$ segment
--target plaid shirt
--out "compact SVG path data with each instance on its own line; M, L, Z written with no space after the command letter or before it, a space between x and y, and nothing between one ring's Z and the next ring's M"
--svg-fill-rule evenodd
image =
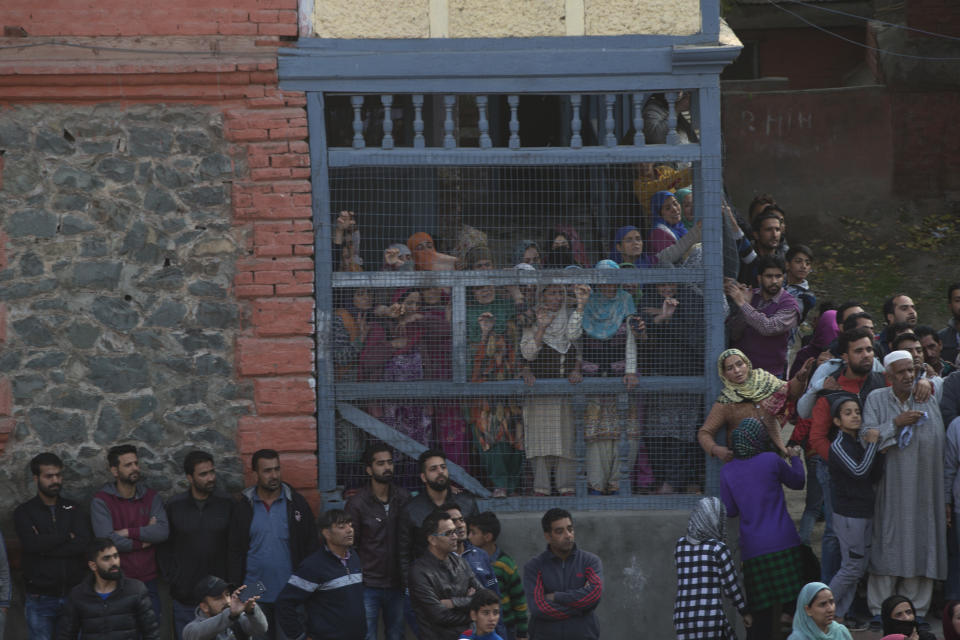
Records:
M681 537L677 543L674 556L677 568L678 589L674 609L674 624L678 640L689 640L736 639L735 634L724 613L723 606L723 596L730 598L741 615L747 613L746 604L731 554L725 543L715 540L708 540L694 546L686 537Z

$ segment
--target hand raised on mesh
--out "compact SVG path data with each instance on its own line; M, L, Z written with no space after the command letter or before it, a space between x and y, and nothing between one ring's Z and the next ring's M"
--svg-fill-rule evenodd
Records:
M577 306L580 310L587 302L591 294L591 287L586 284L576 284L574 290Z
M489 334L493 329L495 325L495 319L492 313L488 312L484 312L478 317L477 321L483 335Z

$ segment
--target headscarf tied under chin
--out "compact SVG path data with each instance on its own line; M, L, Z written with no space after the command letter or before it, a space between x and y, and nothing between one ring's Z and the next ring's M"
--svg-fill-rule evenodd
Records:
M622 242L626 235L632 231L640 231L637 227L628 225L620 228L616 231L613 243L608 258L619 265L625 261L623 256L618 246ZM632 262L638 267L645 267L649 265L649 261L645 253Z
M659 191L652 196L651 201L651 214L653 217L653 226L662 225L668 229L675 235L678 240L684 236L688 231L683 222L682 213L680 219L677 223L672 225L666 222L661 213L664 202L669 198L675 198L675 194L669 191Z
M807 613L805 607L810 606L821 591L830 588L822 582L811 582L804 586L798 596L793 620L792 633L787 640L848 640L851 636L844 626L833 620L830 624L826 632L822 631Z
M895 634L903 634L909 637L917 627L917 620L898 620L893 618L892 615L895 608L902 603L907 603L915 613L915 607L910 599L901 595L892 595L882 602L880 614L884 635Z
M699 544L711 539L725 543L726 523L726 509L723 503L717 497L705 497L698 502L692 512L688 524L686 538L691 544Z
M781 389L787 383L772 374L761 369L754 369L750 361L744 353L738 349L727 349L718 356L717 369L724 386L716 402L723 404L746 402L759 402L771 396ZM733 355L740 356L746 364L749 370L746 380L741 384L736 384L727 379L724 374L724 362L726 358Z
M731 447L734 457L740 459L749 459L761 453L772 450L766 426L757 418L750 417L743 420L734 430L731 435Z

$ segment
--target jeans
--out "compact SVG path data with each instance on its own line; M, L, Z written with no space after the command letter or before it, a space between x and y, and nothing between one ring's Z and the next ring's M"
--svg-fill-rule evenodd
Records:
M841 556L839 543L833 528L833 512L829 470L827 462L821 458L816 457L816 477L821 486L823 495L823 508L825 520L825 526L822 543L821 556L821 579L824 584L829 584L839 569L841 562Z
M814 454L807 458L807 467L808 471L806 483L805 506L798 529L799 536L803 544L809 545L813 527L822 510L823 492L816 474L815 460L820 458Z
M144 585L147 587L152 606L159 629L163 624L163 613L158 588L158 583L157 579L146 581L144 581Z
M27 593L25 599L25 616L31 640L53 640L57 631L57 621L66 598ZM2 637L2 631L0 631L0 637Z
M404 596L401 589L389 589L364 586L364 600L367 628L366 640L377 640L378 623L381 611L383 612L384 630L384 640L402 640L404 635Z
M174 632L176 640L181 640L183 628L196 618L196 607L185 605L173 599L172 604L173 610Z
M420 633L418 620L412 606L412 602L409 593L408 589L404 596L404 600L403 604L404 608L404 616L408 625L413 633L414 637L419 637Z

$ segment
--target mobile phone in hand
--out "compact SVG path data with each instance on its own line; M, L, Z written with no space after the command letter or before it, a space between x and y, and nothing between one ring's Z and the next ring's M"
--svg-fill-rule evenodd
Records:
M262 581L259 581L254 584L244 586L238 593L238 599L243 602L245 602L251 598L257 596L261 596L266 591L266 587Z

